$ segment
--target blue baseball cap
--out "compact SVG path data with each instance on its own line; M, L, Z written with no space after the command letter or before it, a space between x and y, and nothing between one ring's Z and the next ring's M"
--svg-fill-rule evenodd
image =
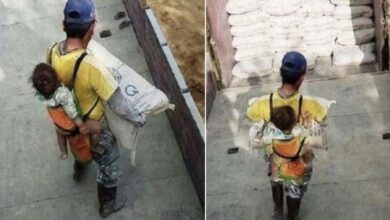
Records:
M71 25L82 26L90 23L95 20L95 7L92 1L93 0L68 0L66 3L64 10L64 21L69 24Z
M295 51L290 51L292 52L287 52L284 56L282 61L281 72L282 76L295 77L299 77L304 74L305 74L306 70L307 64L305 57L300 53Z

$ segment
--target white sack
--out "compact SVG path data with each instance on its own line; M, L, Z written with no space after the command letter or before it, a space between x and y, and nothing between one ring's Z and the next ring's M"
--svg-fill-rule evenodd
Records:
M334 43L332 44L326 44L312 45L308 45L307 48L307 52L312 53L310 54L315 54L317 56L321 56L319 57L326 56L331 56L331 55L333 51L334 45L335 47Z
M317 44L314 42L334 42L335 39L337 34L337 32L334 28L332 29L327 29L320 32L306 32L304 36L305 42L313 44Z
M375 35L375 31L374 28L367 28L369 29L364 29L353 31L347 31L341 32L337 38L336 42L341 45L357 45L367 43L373 39Z
M266 30L266 34L269 36L272 36L272 38L286 38L286 37L290 38L299 37L303 37L303 35L302 31L299 30L297 26L289 27L285 27L271 26Z
M233 39L232 43L233 47L238 49L243 48L249 48L254 46L255 45L259 46L262 45L268 46L269 44L269 38L264 34L257 34L259 35L245 36L234 36Z
M239 78L244 78L261 77L269 75L272 73L272 56L267 56L269 57L260 57L253 59L241 61L235 64L234 69L233 67L232 74L235 76Z
M228 19L228 23L233 26L239 26L244 25L255 24L265 22L267 22L269 16L260 9L258 9L247 13L235 15L230 15Z
M240 14L252 11L257 9L262 8L265 3L265 1L263 0L229 0L226 6L226 11L230 14Z
M236 61L240 61L247 60L258 57L266 57L273 56L272 48L271 50L269 46L270 45L265 45L255 46L254 44L254 46L244 49L240 49L236 50L234 57Z
M373 1L371 0L330 0L331 2L332 3L336 5L367 5L372 4Z
M269 27L268 23L264 22L258 22L260 23L256 23L248 25L234 26L231 27L231 34L234 36L249 36L257 34L264 33Z
M307 12L308 16L311 17L330 16L332 16L334 13L335 9L335 5L332 4L328 1L330 0L324 0L316 1L313 5L313 0L304 0L302 4L302 10L306 12Z
M301 4L301 0L273 0L271 1L267 1L264 6L263 10L270 15L277 16L281 16L291 14L298 10L299 9Z
M321 17L310 17L304 18L303 22L299 24L299 29L305 32L316 32L314 31L323 32L324 30L333 29L336 22L336 19L332 17L323 16Z
M352 31L362 29L374 28L374 23L372 19L364 17L358 17L360 18L350 19L340 19L336 24L336 29L337 29L341 31Z
M294 13L289 15L283 16L273 16L269 17L269 22L271 26L284 27L288 27L297 26L303 22L305 18L302 16L296 13Z
M374 50L375 47L373 43L369 43L369 44L360 45L360 46L355 45L349 46L340 46L335 49L333 53L333 64L336 66L358 65L375 63L376 59L376 57L374 53L373 54Z
M372 7L368 6L337 6L335 10L334 16L339 19L355 18L360 17L372 17L373 15L373 11Z
M136 72L108 51L101 45L97 42L92 39L88 46L88 50L98 59L106 66L111 70L115 79L117 80L122 93L132 106L134 106L137 111L144 113L156 113L170 108L169 100L165 94L160 90L151 84Z

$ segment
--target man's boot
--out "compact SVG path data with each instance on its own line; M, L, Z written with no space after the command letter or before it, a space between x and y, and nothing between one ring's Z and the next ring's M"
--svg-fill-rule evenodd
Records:
M282 219L283 215L283 197L284 199L283 190L283 185L280 184L272 186L272 195L274 203L274 206L273 219Z
M288 218L290 220L297 220L298 218L300 207L301 202L301 198L292 198L288 196L287 195L286 201L287 200Z
M121 197L121 199L116 200L116 196L117 186L109 188L106 187L102 184L98 184L98 195L100 207L99 208L99 213L101 218L105 218L118 211L123 208L127 200L126 197Z
M85 167L86 165L83 164L75 160L74 163L74 167L73 165L74 171L73 177L74 181L79 182L80 182L84 173Z

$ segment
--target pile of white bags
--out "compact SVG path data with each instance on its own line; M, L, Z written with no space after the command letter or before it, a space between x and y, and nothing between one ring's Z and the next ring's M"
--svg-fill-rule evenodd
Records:
M315 68L315 64L318 57L333 57L334 66L368 64L375 61L374 51L361 51L361 47L353 45L363 45L372 42L375 34L374 29L372 0L275 0L271 1L261 0L230 0L225 8L229 16L228 22L231 26L231 33L233 37L233 46L236 50L234 57L237 62L232 74L239 78L246 78L269 75L272 71L278 73L281 65L281 59L287 51L298 51L304 54L308 61L308 69ZM353 53L350 60L343 57L346 51Z

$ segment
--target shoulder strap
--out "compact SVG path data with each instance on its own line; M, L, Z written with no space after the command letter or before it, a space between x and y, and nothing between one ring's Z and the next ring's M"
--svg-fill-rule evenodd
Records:
M297 121L298 123L301 117L302 107L303 100L303 96L301 94L299 100L298 113L297 117Z
M76 92L74 88L76 78L78 71L79 68L82 61L87 54L86 52L85 52L81 54L81 55L77 60L75 64L73 73L71 83L70 88L73 89L75 94L76 94ZM86 120L97 105L100 99L99 96L98 96L96 100L92 106L87 113L83 115L83 120Z
M270 119L271 119L273 112L273 93L271 93L269 99L270 114Z
M73 89L75 82L78 71L79 68L82 61L87 54L85 51L84 53L82 53L80 57L77 60L75 64L74 69L72 76L71 82L69 88L70 86L71 91Z
M49 53L48 54L48 64L51 65L52 65L52 52L54 48L57 44L56 42L55 45L54 43L50 49Z

